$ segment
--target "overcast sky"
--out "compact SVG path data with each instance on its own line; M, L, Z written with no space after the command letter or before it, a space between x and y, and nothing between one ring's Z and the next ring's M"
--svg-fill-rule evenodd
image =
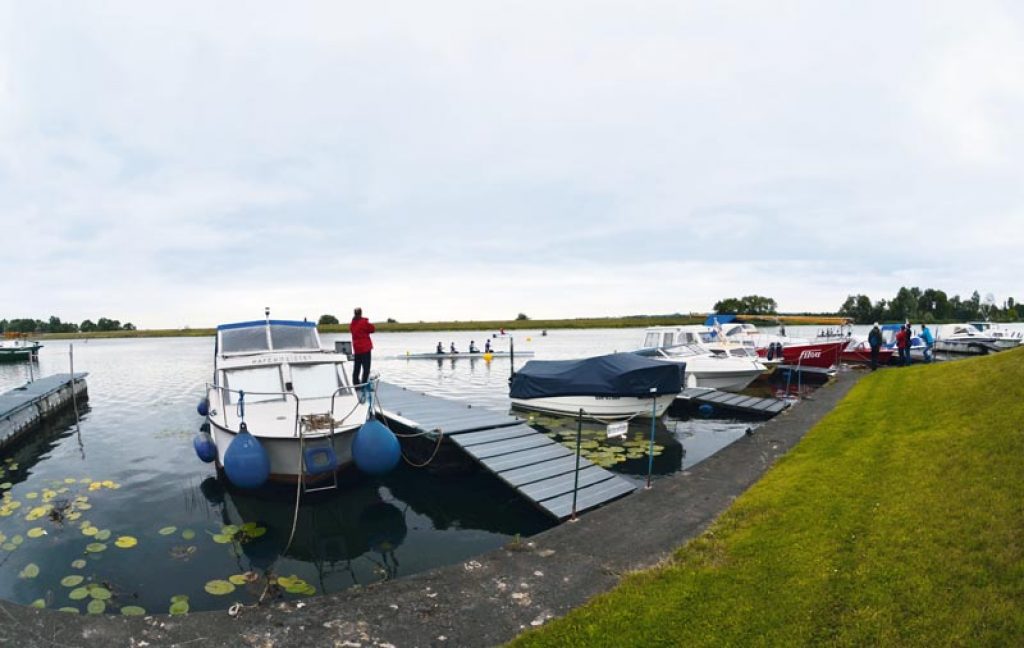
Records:
M774 297L783 311L837 310L849 293L889 299L903 285L1024 298L1024 2L729 2L725 1L515 2L60 2L0 0L0 317L116 318L145 328L207 325L261 317L265 305L282 319L333 313L345 321L359 304L371 319L419 320L589 316L706 311L720 298L756 294Z

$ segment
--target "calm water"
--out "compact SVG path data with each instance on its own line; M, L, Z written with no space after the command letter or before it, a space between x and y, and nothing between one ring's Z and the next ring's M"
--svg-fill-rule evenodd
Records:
M344 589L460 561L550 527L551 521L483 471L443 475L404 466L381 479L361 478L337 494L303 501L295 537L285 553L293 517L293 497L259 498L225 490L211 466L196 459L190 442L201 421L194 408L212 371L213 338L82 340L75 344L75 369L88 372L89 404L83 408L79 433L72 417L5 458L0 483L9 494L0 505L0 596L16 602L85 611L92 600L92 610L116 613L128 605L165 613L176 599L177 609L204 610L254 602L268 586L261 574L288 577L267 591L268 595L289 598ZM409 352L431 351L439 341L466 350L471 338L482 348L485 334L435 333L375 334L374 368L384 380L440 396L507 411L510 360L411 360L400 357ZM667 416L657 425L655 472L661 476L687 468L735 440L756 423L730 419L692 420L684 416ZM516 349L547 359L571 358L637 348L641 329L535 332L516 332ZM636 447L649 433L649 423L636 423L629 433L635 446L611 468L640 481L649 463ZM68 371L68 341L50 341L34 370L43 375ZM0 365L0 392L22 384L28 378L28 364ZM574 423L553 417L535 417L533 425L563 440L576 431ZM235 589L223 596L206 591L208 582L234 580ZM603 428L591 424L585 432L587 440L604 448ZM51 516L47 507L33 520L32 510L46 504L60 512ZM327 347L342 336L324 335ZM496 349L507 348L506 339L495 339Z

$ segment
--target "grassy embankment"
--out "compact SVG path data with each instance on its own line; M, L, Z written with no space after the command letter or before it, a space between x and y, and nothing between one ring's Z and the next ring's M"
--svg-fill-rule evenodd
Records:
M519 637L514 646L767 645L1024 645L1024 349L982 358L877 372L864 378L845 400L703 534L678 550L666 565L626 577L618 588L545 627Z

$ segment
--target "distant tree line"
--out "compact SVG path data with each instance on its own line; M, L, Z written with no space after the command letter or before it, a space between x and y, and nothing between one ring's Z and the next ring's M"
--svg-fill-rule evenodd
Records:
M983 300L978 291L974 291L969 299L963 299L958 295L950 297L943 291L930 288L923 290L917 287L901 287L895 297L890 300L881 299L873 302L867 295L849 295L839 310L839 314L853 319L856 323L866 324L878 321L904 321L919 322L989 320L1003 322L1012 322L1024 320L1024 305L1009 297L1000 306L990 292Z
M761 315L770 315L777 314L777 302L773 299L757 295L752 295L739 298L726 298L714 304L713 311L717 313L727 313Z
M101 317L95 323L91 319L87 319L78 324L71 322L63 322L57 316L51 316L48 321L26 318L0 319L0 333L58 333L108 331L127 330L137 330L131 322L122 323L118 320Z

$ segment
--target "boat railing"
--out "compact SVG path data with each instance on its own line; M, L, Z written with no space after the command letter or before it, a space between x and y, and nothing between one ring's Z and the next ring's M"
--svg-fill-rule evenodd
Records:
M286 402L290 399L294 399L294 415L295 427L294 436L298 436L299 432L300 417L299 408L300 400L298 396L291 392L260 392L244 390L237 390L213 384L207 382L207 391L217 390L220 396L222 423L225 430L238 434L239 430L231 428L228 422L228 406L226 395L235 394L240 398L232 404L236 409L236 415L240 421L244 419L244 409L245 405L244 396L270 396L279 397ZM269 401L260 401L265 403Z

